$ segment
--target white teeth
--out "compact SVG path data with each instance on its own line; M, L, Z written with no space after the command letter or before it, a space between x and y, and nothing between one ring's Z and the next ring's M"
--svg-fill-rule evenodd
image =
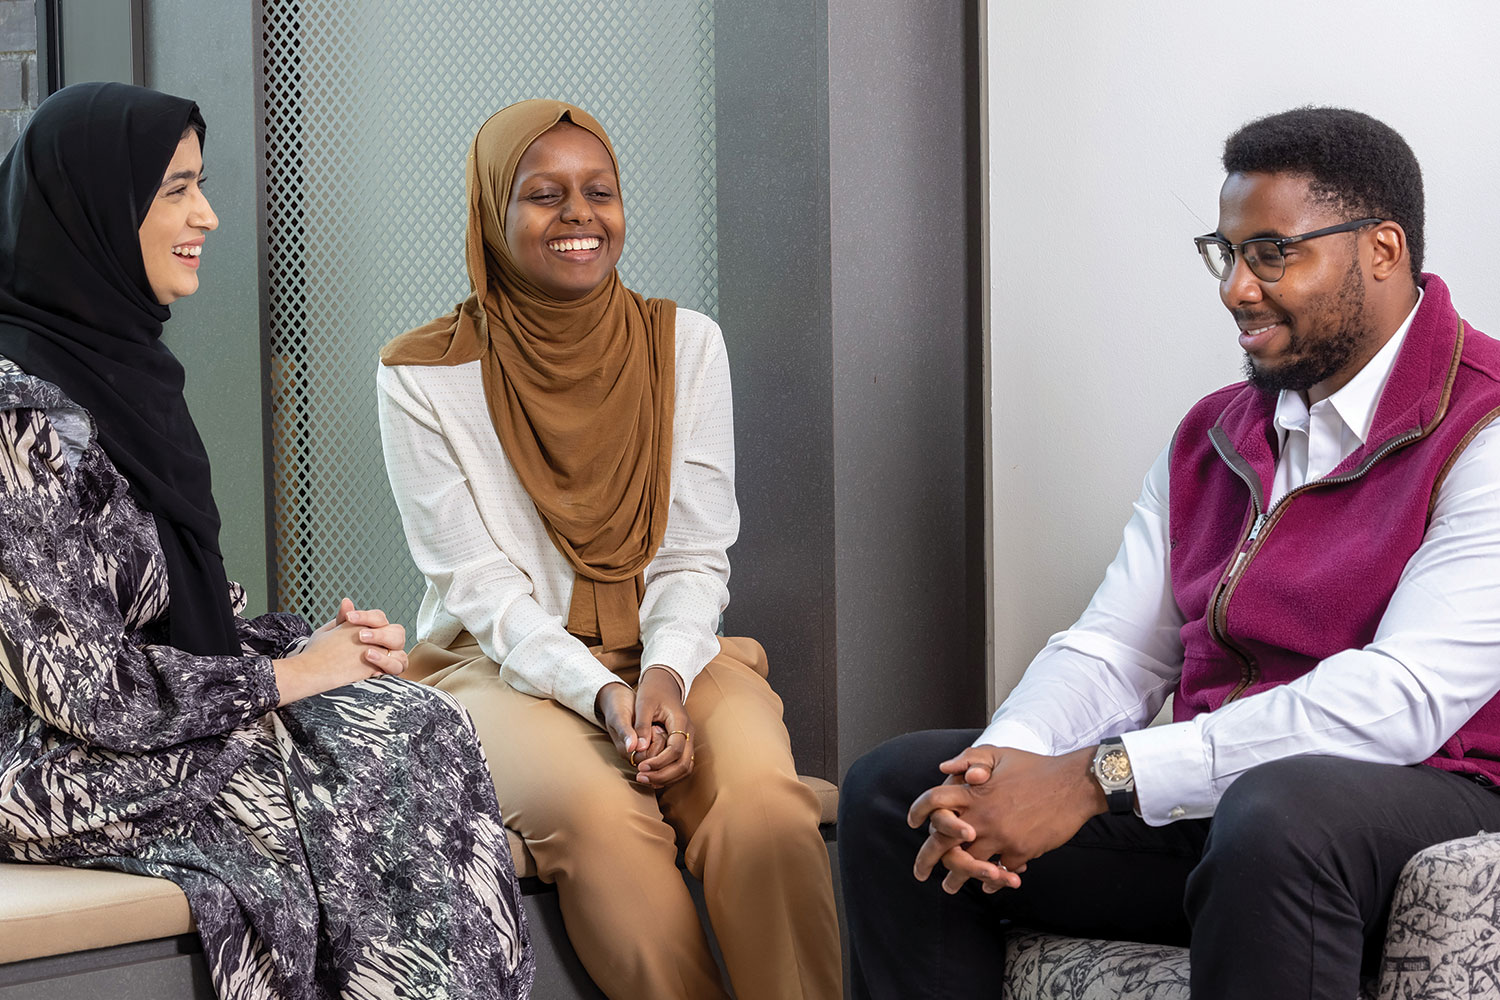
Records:
M201 255L202 249L202 245L191 245L189 246L178 246L172 248L172 253L180 256L197 257Z
M601 243L599 238L592 237L581 239L565 239L550 241L547 246L556 251L577 251L598 249Z
M1252 336L1257 336L1266 332L1273 328L1277 324L1272 324L1259 328L1246 331L1247 335Z

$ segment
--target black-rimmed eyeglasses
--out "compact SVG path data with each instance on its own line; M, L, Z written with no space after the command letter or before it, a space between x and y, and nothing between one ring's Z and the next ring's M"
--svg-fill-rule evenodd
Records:
M1195 237L1195 243L1207 267L1216 279L1223 280L1233 271L1234 256L1237 251L1253 274L1265 282L1276 282L1284 273L1286 260L1284 250L1288 245L1328 235L1354 231L1386 220L1377 218L1364 218L1289 237L1251 239L1239 244L1232 244L1214 234Z

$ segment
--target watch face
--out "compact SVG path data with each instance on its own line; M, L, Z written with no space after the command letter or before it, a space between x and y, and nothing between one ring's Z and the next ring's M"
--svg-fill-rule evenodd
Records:
M1114 748L1101 755L1097 763L1097 771L1102 781L1111 786L1122 786L1133 778L1128 755L1122 748Z

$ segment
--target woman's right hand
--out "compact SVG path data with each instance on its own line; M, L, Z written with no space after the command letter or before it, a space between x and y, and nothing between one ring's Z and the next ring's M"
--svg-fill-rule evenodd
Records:
M659 727L652 727L650 740L637 736L634 724L636 692L623 682L613 682L602 687L596 697L595 711L621 757L637 768L639 778L639 763L664 750L667 734Z
M370 632L369 627L345 620L321 628L312 634L303 649L293 656L273 661L281 706L355 682L388 674L399 674L405 669L406 657L401 650L380 649L378 644L362 637L362 632ZM389 629L401 626L385 626Z

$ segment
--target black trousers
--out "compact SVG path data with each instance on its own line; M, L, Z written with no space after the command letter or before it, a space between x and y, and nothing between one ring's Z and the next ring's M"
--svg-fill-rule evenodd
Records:
M998 995L1005 957L1000 937L1007 922L1074 936L1190 945L1192 994L1204 1000L1265 1000L1272 997L1354 1000L1362 974L1376 969L1390 902L1400 870L1411 856L1434 843L1500 828L1500 791L1472 779L1426 767L1370 764L1329 757L1294 758L1265 764L1242 775L1222 797L1212 820L1190 820L1153 828L1134 816L1105 815L1090 820L1069 843L1031 862L1019 888L985 895L972 881L955 897L941 891L941 868L924 884L915 880L911 867L927 831L907 828L905 814L915 796L944 779L935 766L972 743L978 731L943 730L910 734L887 742L854 763L841 785L838 850L850 938L854 995L858 998L960 998Z

